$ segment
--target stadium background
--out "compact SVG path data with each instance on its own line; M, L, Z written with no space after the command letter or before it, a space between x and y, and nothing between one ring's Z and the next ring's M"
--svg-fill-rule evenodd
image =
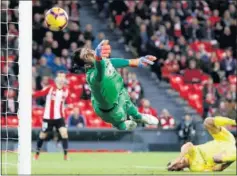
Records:
M101 152L110 151L120 152L133 151L176 151L184 141L192 141L197 144L204 142L210 139L202 126L203 119L208 116L221 115L236 119L236 43L237 13L235 1L216 1L212 0L200 1L153 1L149 0L139 1L49 1L44 1L33 1L33 54L32 58L33 90L39 90L52 83L56 72L60 70L67 72L68 84L70 91L70 97L67 102L66 114L65 118L67 119L70 139L69 148L71 152L80 151L84 152L97 151ZM159 59L151 68L143 70L139 69L120 69L119 71L122 75L133 102L138 106L139 111L153 114L160 120L159 126L141 126L133 132L118 132L112 129L110 125L103 122L93 112L90 101L90 92L85 81L85 76L83 72L79 75L70 74L71 64L70 56L76 48L85 46L93 49L104 38L109 39L112 46L112 57L133 58L149 54L154 55ZM8 126L10 136L14 136L18 122L16 114L18 109L17 94L18 83L17 79L18 69L17 63L18 57L17 51L9 49L7 59L5 50L1 50L1 61L15 61L10 63L1 62L1 127ZM45 12L53 6L57 6L66 10L69 15L69 25L63 32L49 32L43 22ZM33 132L33 149L35 145L34 141L41 127L45 98L33 100L32 120ZM9 24L8 28L1 24L3 35L7 33L17 35L8 39L8 48L17 48L17 42L18 28L17 24ZM58 135L52 134L53 141L44 146L44 150L51 152L61 150L57 143ZM9 9L8 16L10 21L17 22L18 15ZM72 124L73 115L80 116L80 124ZM17 146L14 141L9 141L9 146L13 151ZM2 48L6 47L6 38L1 36ZM9 8L15 8L18 4L11 0ZM235 133L237 127L228 127ZM9 90L3 87L12 87Z

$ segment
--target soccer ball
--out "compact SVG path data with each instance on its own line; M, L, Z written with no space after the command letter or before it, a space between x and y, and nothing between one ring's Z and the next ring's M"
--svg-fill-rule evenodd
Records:
M61 8L57 7L54 7L47 11L46 15L45 16L45 22L48 28L53 31L60 31L64 29L67 26L68 22L68 16L66 12Z

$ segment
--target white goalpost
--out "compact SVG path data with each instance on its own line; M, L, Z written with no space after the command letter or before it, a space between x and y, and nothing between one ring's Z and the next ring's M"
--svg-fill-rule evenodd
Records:
M1 145L0 144L1 152L1 160L0 175L7 175L12 174L27 175L31 174L31 152L32 150L31 145L32 141L31 137L32 129L32 86L32 1L26 1L20 0L18 5L17 1L1 1L1 14L0 18L1 20L1 41L0 45L1 51L1 83L1 96L4 95L1 99ZM10 6L12 2L16 7ZM15 96L12 95L12 92L15 92ZM18 91L18 98L16 96ZM18 105L18 111L16 110ZM14 21L13 18L13 13L14 15Z
M31 147L32 138L31 140L32 126L32 96L32 1L19 1L19 79L18 77L19 83L19 94L18 99L19 103L18 120L19 118L18 135L18 174L22 175L23 174L31 174L31 151L32 145Z

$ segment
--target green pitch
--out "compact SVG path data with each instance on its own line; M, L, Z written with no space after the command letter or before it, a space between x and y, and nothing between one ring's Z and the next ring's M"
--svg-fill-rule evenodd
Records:
M32 161L32 174L156 174L186 174L190 175L191 173L187 171L181 172L168 172L166 169L166 164L173 158L178 155L175 153L73 153L69 153L70 161L64 161L62 153L42 153L38 161ZM7 165L7 168L5 167L6 165L2 164L2 174L5 174L6 169L7 169L7 174L16 174L17 170L16 165ZM229 175L231 174L236 175L236 163L233 163L227 170L213 174ZM16 164L17 162L17 154L7 153L7 163ZM2 153L2 159L3 163L6 158L4 153ZM214 173L208 172L206 174L212 174Z

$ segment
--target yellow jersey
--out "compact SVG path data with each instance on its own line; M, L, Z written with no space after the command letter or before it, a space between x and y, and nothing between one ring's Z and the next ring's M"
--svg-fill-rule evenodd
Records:
M196 172L203 171L213 171L213 169L217 164L214 162L213 157L218 154L222 152L224 152L228 155L235 155L234 158L236 158L236 152L235 139L233 135L227 130L223 127L222 126L222 130L217 134L211 134L214 139L214 140L211 141L204 144L198 145L193 147L185 156L189 161L189 169Z

